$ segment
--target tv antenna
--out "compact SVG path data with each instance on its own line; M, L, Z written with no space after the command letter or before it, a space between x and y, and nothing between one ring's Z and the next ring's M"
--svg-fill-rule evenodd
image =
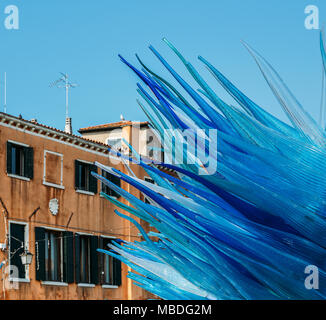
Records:
M0 82L2 86L3 83L4 87L4 103L3 108L4 106L3 112L6 113L7 113L7 75L5 71L4 76L4 82L1 80Z
M69 117L69 89L71 88L75 88L79 85L77 84L72 83L69 81L69 77L68 74L65 74L60 72L60 73L62 76L62 77L50 84L50 88L55 87L55 86L58 88L65 88L66 92L66 119L70 118Z

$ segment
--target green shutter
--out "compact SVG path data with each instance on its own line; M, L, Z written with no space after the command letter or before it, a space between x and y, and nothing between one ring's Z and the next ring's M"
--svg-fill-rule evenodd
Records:
M12 147L13 147L12 143L8 142L7 143L7 174L12 174L13 170L12 172Z
M97 249L99 248L99 244L98 237L96 236L91 236L90 240L91 246L91 283L96 285L97 283L98 285L98 276L99 272L98 263L98 254Z
M97 173L97 166L93 165L90 165L89 176L89 186L90 190L88 191L95 193L93 194L97 194L98 190L98 182L96 178L90 173L93 172Z
M24 244L25 240L25 225L10 223L10 265L12 266L16 266L18 269L18 278L21 279L25 279L26 274L24 265L22 263L20 255L25 251L22 247L21 249L22 244Z
M33 179L34 173L34 152L33 148L28 147L24 148L24 160L25 172L24 176L30 179Z
M121 286L122 281L121 270L121 261L117 259L114 258L113 261L113 269L114 267L113 276L113 281L114 281L113 285L120 286Z
M71 232L65 232L63 233L64 239L64 282L69 283L73 283L74 281L74 249L73 245L74 239L74 234Z
M74 238L75 250L75 281L76 283L80 283L80 236L77 234L76 233Z
M45 229L43 228L35 227L35 264L36 276L36 280L41 281L47 280L45 278Z

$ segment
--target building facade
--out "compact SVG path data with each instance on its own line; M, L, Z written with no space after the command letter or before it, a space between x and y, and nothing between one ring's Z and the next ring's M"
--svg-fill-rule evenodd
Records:
M123 120L118 122L89 127L80 129L79 132L85 138L107 144L118 150L125 152L130 151L124 141L131 145L137 153L150 159L163 162L164 156L161 144L148 122L141 122L127 121Z
M93 141L33 122L0 113L0 208L2 221L0 225L0 254L2 290L0 294L0 299L18 300L63 299L67 300L100 299L147 299L150 295L140 288L133 285L131 280L127 278L128 268L117 260L97 252L98 248L106 248L111 241L133 241L139 239L137 229L126 220L119 217L114 213L115 207L100 195L101 189L128 205L125 200L106 188L90 174L95 171L101 174L94 165L96 161L108 166L112 166L125 172L123 165L110 158L107 144ZM140 192L121 181L121 187L141 198ZM24 265L22 259L25 253L33 253L32 263ZM119 181L113 177L106 176L119 186ZM138 167L132 169L141 176Z

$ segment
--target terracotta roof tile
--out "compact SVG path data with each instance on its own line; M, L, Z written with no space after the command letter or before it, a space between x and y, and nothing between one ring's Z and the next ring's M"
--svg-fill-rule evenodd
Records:
M3 117L8 118L10 121L10 118L24 123L54 131L60 135L63 135L68 136L73 138L77 138L79 140L84 140L85 142L89 142L104 147L108 147L108 145L104 143L89 139L85 138L86 137L79 136L72 134L67 133L64 131L53 127L38 123L39 122L27 120L20 117L18 117L8 114L1 112L0 111L0 116Z
M78 132L81 133L91 132L104 130L107 129L112 130L110 129L120 128L126 126L132 125L133 123L137 123L141 126L145 126L149 124L148 122L142 122L124 121L119 121L119 122L103 124L101 125L93 126L79 129Z

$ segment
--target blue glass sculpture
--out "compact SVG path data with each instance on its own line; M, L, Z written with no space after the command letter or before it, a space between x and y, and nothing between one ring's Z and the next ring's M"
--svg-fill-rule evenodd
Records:
M191 164L186 161L178 163L152 163L145 158L141 158L131 147L133 157L111 150L117 157L139 164L155 182L155 185L99 164L100 169L107 171L140 190L151 203L145 203L101 176L93 173L102 182L129 201L129 207L115 198L102 194L118 207L147 222L158 231L147 234L134 219L117 211L118 215L134 223L145 240L141 242L115 242L107 250L98 250L119 259L137 272L127 275L139 286L165 299L324 299L326 295L326 146L325 123L318 124L308 113L294 96L278 74L262 56L246 44L273 93L293 125L288 125L264 110L233 85L225 76L203 57L198 58L219 83L237 101L237 106L229 105L219 97L195 69L169 41L162 39L179 58L200 89L194 90L153 47L149 48L185 92L181 93L175 86L148 68L137 56L141 69L136 68L121 57L122 61L141 79L137 90L142 100L137 102L145 113L158 136L163 139L167 134L179 141L184 131L197 132L201 130L209 142L216 145L216 152L207 155L207 145L190 139L187 149L182 151L182 157L195 159ZM310 289L305 286L307 266L316 266L319 271L319 290ZM322 33L320 39L323 63L326 71L325 43ZM158 164L163 168L175 170L176 177L156 168ZM209 139L209 131L217 132L217 140ZM208 157L209 162L201 163L199 154ZM173 152L171 145L165 144L165 153ZM208 163L215 165L216 171L208 172Z

